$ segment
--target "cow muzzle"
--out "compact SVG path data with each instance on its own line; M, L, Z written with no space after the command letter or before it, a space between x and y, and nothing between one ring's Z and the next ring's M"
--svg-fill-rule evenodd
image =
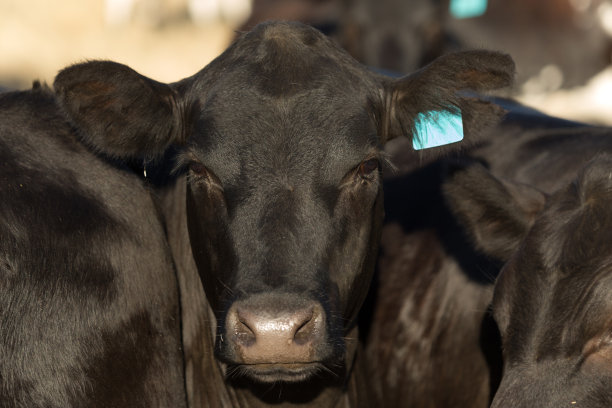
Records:
M285 297L273 297L257 296L243 301L235 301L229 309L225 321L225 354L230 365L240 368L240 372L260 382L274 382L279 381L292 382L304 380L322 369L325 361L329 358L330 350L326 326L326 314L320 303L315 301L303 301L293 304Z

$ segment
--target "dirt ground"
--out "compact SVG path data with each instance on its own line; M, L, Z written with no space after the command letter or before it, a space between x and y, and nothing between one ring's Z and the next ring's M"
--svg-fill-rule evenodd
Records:
M174 19L157 24L143 17L146 13L135 14L130 23L113 25L105 21L104 0L63 0L56 2L45 0L0 0L0 88L27 88L35 78L51 83L58 70L70 64L91 59L111 59L128 65L145 75L157 80L167 82L175 81L193 74L202 68L223 50L231 40L233 33L231 28L220 22L198 25L192 23L176 9Z

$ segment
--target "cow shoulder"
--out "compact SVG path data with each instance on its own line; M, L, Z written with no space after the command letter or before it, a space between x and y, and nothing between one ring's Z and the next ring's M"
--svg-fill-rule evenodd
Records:
M1 406L58 407L83 406L184 406L184 396L178 315L178 295L167 243L148 193L135 175L97 157L78 142L68 123L57 107L53 93L43 86L30 91L8 93L0 97L0 259L0 320L7 323L0 332L0 349L4 350L0 365L2 376L0 394Z

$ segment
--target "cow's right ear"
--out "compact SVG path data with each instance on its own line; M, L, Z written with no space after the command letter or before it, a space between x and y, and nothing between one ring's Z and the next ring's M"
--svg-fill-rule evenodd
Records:
M443 191L446 201L452 211L471 236L477 248L487 255L506 262L512 254L517 250L519 245L533 224L539 212L543 210L546 202L546 195L533 187L524 184L498 179L480 164L474 164L467 166L463 166L456 169L444 184Z
M163 154L170 144L185 142L185 111L175 90L169 85L157 82L139 74L127 66L109 61L93 61L65 68L55 77L54 86L58 102L72 123L78 130L85 143L105 154L123 158L141 157L152 158Z

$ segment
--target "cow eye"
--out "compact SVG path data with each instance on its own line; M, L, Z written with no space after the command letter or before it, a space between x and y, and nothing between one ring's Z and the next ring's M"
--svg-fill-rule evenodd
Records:
M212 172L204 165L198 161L193 161L188 164L189 172L189 177L192 182L197 185L202 186L206 185L207 186L223 192L223 188L220 181L213 172Z
M201 163L197 162L192 162L188 165L190 170L194 175L202 177L207 175L207 170L205 166Z
M358 172L361 177L368 178L372 175L371 174L379 168L379 160L374 158L365 161L360 164Z

